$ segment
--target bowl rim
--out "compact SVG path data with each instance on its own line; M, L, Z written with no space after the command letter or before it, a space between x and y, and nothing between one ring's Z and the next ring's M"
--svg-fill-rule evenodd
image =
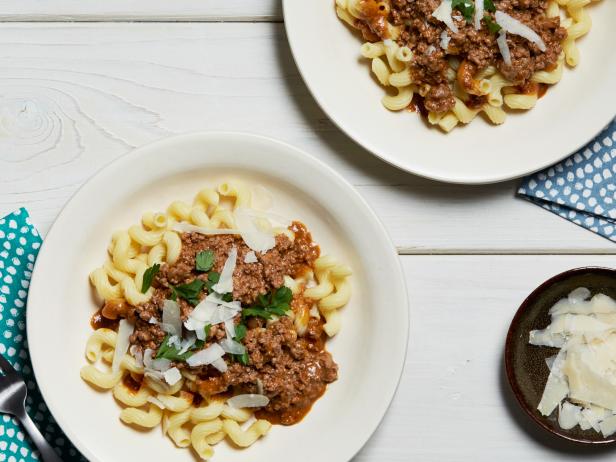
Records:
M564 430L558 431L547 425L543 419L537 416L525 401L522 396L522 392L518 384L512 362L513 348L515 341L513 333L514 327L518 325L521 318L525 315L528 308L546 289L556 283L576 275L586 273L607 273L616 276L616 269L612 268L597 266L587 266L570 269L552 276L537 287L526 297L517 310L512 320L507 333L504 355L505 370L508 382L518 404L531 419L540 427L551 434L572 442L576 443L592 445L608 445L616 443L616 433L609 438L600 440L591 440L574 436L569 434Z

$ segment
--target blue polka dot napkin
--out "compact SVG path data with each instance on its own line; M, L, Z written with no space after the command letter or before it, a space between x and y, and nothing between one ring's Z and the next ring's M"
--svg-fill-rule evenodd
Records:
M525 178L518 191L518 195L574 223L615 242L616 242L616 119L614 119L594 140L566 160L538 173Z
M0 352L22 376L26 382L28 390L26 405L27 411L45 437L56 449L63 461L85 461L58 427L48 410L36 385L29 356L26 335L26 301L29 284L35 260L42 241L37 231L31 223L27 211L22 208L0 220L0 333ZM0 414L0 462L27 462L40 460L38 452L18 423L12 416Z

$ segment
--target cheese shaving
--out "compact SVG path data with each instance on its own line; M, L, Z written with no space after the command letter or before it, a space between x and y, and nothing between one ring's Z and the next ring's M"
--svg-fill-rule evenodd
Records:
M173 367L164 372L164 378L167 383L171 386L175 385L176 383L180 381L182 377L181 373L178 368L174 367Z
M549 416L558 407L558 421L561 428L568 430L578 425L583 431L592 429L606 437L616 432L616 301L603 294L597 294L590 299L591 292L584 288L580 288L570 293L568 297L559 301L550 309L551 323L546 329L530 331L529 340L530 344L561 348L557 356L545 359L550 371L538 409L545 416Z
M502 31L523 37L536 45L543 53L547 49L545 44L541 37L533 30L518 20L507 14L502 11L496 11L495 16L496 23L502 28Z
M475 0L474 25L474 26L476 30L480 30L481 28L481 20L483 19L484 15L484 0Z
M508 45L506 37L506 32L502 28L497 39L497 43L500 52L506 65L511 66L512 63L510 50Z
M451 38L446 30L443 30L440 36L440 46L445 52L448 48Z
M123 318L119 323L118 333L117 333L115 349L112 364L112 372L115 373L119 371L122 360L124 356L128 351L129 347L129 337L133 334L134 328L134 324Z
M446 24L454 33L458 33L458 29L452 17L452 0L442 0L439 6L433 11L432 16Z
M251 251L247 253L244 258L244 263L257 263L258 261L258 259L254 251Z
M220 294L230 293L233 292L233 274L236 266L237 254L237 249L234 245L230 251L227 259L224 264L220 277L219 281L213 286L213 290Z

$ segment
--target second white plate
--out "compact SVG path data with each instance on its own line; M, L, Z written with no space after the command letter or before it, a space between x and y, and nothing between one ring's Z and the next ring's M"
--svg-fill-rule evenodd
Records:
M392 398L402 371L406 350L408 327L407 301L404 280L396 252L380 222L355 190L331 169L295 148L263 137L230 133L199 133L170 138L136 150L105 168L78 191L59 216L46 238L37 259L29 294L27 320L28 338L34 371L42 394L57 422L82 453L93 462L128 462L136 460L195 461L188 449L179 449L157 428L149 432L139 432L122 424L119 419L120 408L110 393L98 393L80 379L79 370L85 363L84 348L91 331L88 320L98 307L88 281L89 272L104 262L108 243L113 231L137 223L143 211L164 209L175 199L189 200L204 186L235 178L265 185L273 194L274 211L305 222L324 252L338 256L353 268L353 297L344 310L342 331L327 345L339 367L339 380L332 384L303 421L292 427L275 426L268 435L246 450L240 451L223 444L217 445L214 461L228 462L292 460L296 462L348 460L361 448L381 420Z
M612 26L616 14L616 1L604 0L592 4L588 9L594 24L589 34L578 41L582 61L575 70L567 69L561 82L551 88L532 110L510 115L503 126L493 126L482 120L476 120L465 127L458 127L447 135L435 128L428 127L417 114L404 111L392 113L381 106L384 91L374 80L366 60L362 59L359 51L362 40L337 18L333 0L319 0L309 1L283 0L286 30L294 57L305 82L322 108L337 125L359 144L384 160L412 173L438 180L456 183L491 183L518 177L548 166L562 159L589 141L609 122L616 112L616 92L612 86L616 75L616 60L611 58L608 44L616 43L616 29Z

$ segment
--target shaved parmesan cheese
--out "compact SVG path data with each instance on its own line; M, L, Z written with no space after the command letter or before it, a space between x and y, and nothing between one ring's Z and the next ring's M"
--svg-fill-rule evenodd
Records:
M597 294L590 300L571 299L569 298L563 299L556 303L550 310L550 315L555 316L567 314L616 314L616 301L603 294Z
M481 26L481 20L483 19L484 15L484 0L475 0L474 25L474 26L476 30L480 30Z
M244 346L240 343L229 338L225 338L218 343L224 351L231 354L236 354L240 355L244 354L246 350Z
M172 300L165 300L164 303L162 313L162 321L164 325L168 326L166 331L164 327L163 330L164 330L172 335L175 335L181 337L182 331L182 324L180 312L180 308L177 302Z
M254 251L251 251L247 253L244 258L244 263L257 263L258 261L257 257Z
M223 294L233 292L233 273L235 269L236 265L237 255L237 249L234 245L230 251L227 259L224 264L220 277L219 281L213 286L213 290L218 293Z
M543 416L549 416L563 399L567 396L569 389L567 382L562 369L566 358L566 350L561 350L556 357L554 361L540 402L537 408Z
M211 364L218 359L222 358L225 352L219 344L213 344L208 347L204 349L199 351L188 358L186 362L190 367L194 367L204 365Z
M554 363L557 356L558 355L554 355L545 359L545 362L549 370L551 371L552 368Z
M194 322L188 322L191 321L197 321L201 323L207 322L208 320L212 318L218 307L218 303L212 298L208 296L195 306L184 325L188 330L196 330L194 327Z
M443 30L440 36L440 46L445 52L448 48L449 43L451 39L448 34L446 30Z
M148 348L144 351L143 362L145 367L148 368L152 368L152 359L154 351L153 350Z
M212 366L222 373L226 372L228 368L226 363L222 357L212 362Z
M157 398L153 396L149 396L146 401L154 404L158 407L163 410L165 409L165 407L164 403Z
M172 386L174 385L181 380L182 376L181 373L178 368L174 367L173 367L164 372L164 378L167 383Z
M237 226L241 231L242 238L248 247L253 251L266 252L273 248L275 245L275 237L271 229L269 230L260 229L255 222L255 218L251 217L247 210L240 207L234 211L234 218Z
M568 379L570 390L570 398L582 403L592 404L610 409L616 409L616 334L612 334L606 341L594 345L581 344L576 346L568 351L567 358L563 369Z
M550 415L557 405L559 409L558 420L560 427L567 430L579 425L582 430L592 429L606 436L616 433L616 311L616 301L602 294L597 294L589 300L591 292L584 288L579 288L570 293L568 297L558 301L550 310L552 323L545 329L530 332L529 342L536 345L557 346L561 347L557 356L545 359L550 372L538 410L545 416Z
M435 45L431 45L427 48L426 53L428 55L432 55L436 50L437 49L433 46Z
M590 290L584 287L581 287L574 290L568 295L567 300L569 303L574 304L582 303L590 298L591 294Z
M134 328L134 324L123 318L119 323L114 354L112 362L112 372L115 373L119 371L121 362L129 347L129 337L133 334Z
M610 436L615 433L616 433L616 415L614 415L609 417L602 421L599 425L601 432L605 438L606 437Z
M149 324L158 324L158 322L156 318L152 316L148 321Z
M195 334L193 332L189 332L185 339L184 338L181 342L180 349L178 353L180 355L184 353L190 349L196 342L197 338Z
M536 45L542 52L546 52L546 46L544 42L538 34L530 28L518 20L500 10L495 13L496 22L502 29L502 31L523 37Z
M446 24L454 33L458 33L458 29L452 18L452 0L442 0L439 6L433 11L432 16Z
M601 429L599 423L609 416L610 414L608 410L604 408L597 406L592 405L582 410L582 420L580 423L580 427L583 429L584 426L589 425L586 429L593 428L597 433L601 432Z
M224 322L225 330L227 337L227 338L231 339L235 338L236 335L235 330L235 323L233 319L229 319Z
M129 353L135 358L136 364L140 367L144 366L143 365L143 354L140 348L136 345L132 345L129 350Z
M267 406L269 402L269 398L267 396L260 394L240 394L242 395L237 395L227 400L227 404L231 407L236 408L252 408L263 407Z
M500 52L506 65L511 66L512 63L510 50L508 44L507 45L506 32L502 28L497 39L497 43Z
M582 409L568 402L563 402L559 408L559 412L558 421L560 427L566 430L574 428L575 426L579 424L582 417Z
M241 311L241 302L237 301L233 301L229 302L224 301L219 295L214 293L215 294L210 294L206 297L209 301L217 304L217 305L226 307L236 311Z
M164 372L168 370L170 368L171 362L169 359L161 358L160 359L156 359L152 361L151 369L152 369L156 370L160 372Z

